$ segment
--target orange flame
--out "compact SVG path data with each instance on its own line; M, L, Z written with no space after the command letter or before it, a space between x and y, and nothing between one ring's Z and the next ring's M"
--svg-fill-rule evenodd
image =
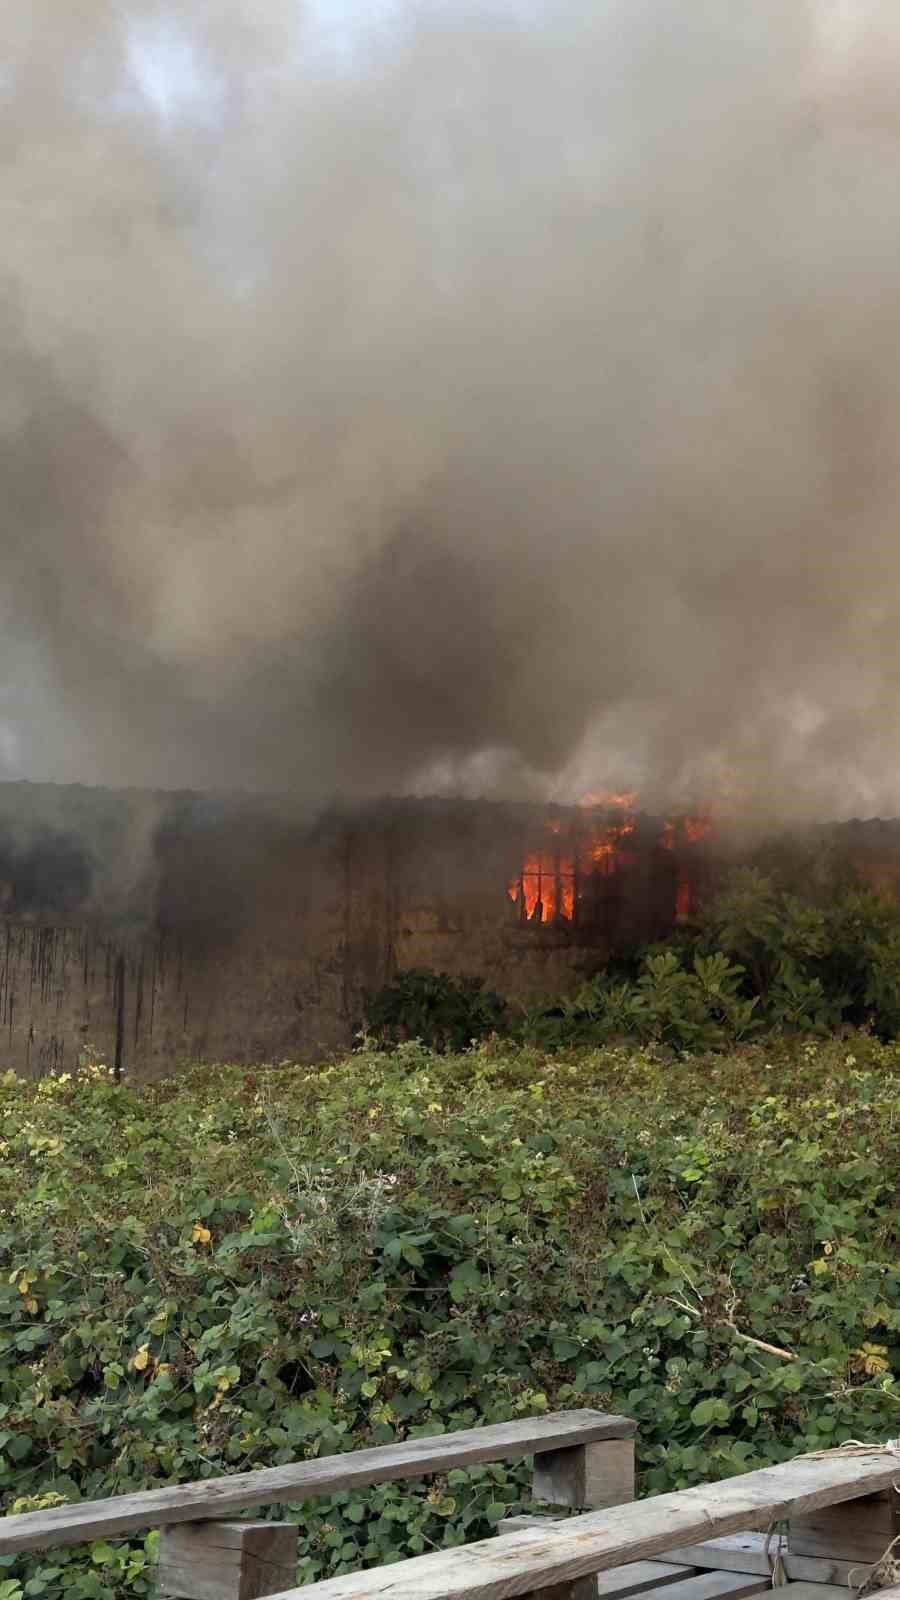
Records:
M619 824L610 825L596 832L588 845L584 855L586 870L590 871L591 865L597 865L606 875L610 875L615 869L617 862L623 858L622 841L634 832L635 823L633 818L626 818Z
M664 849L673 850L678 842L690 844L696 844L709 835L713 826L710 819L703 817L683 817L665 821L659 842Z
M567 854L561 846L563 823L559 817L548 818L545 827L555 837L552 846L526 853L520 873L509 883L507 891L523 922L545 924L575 920L576 902L584 892L591 897L590 881L611 876L635 860L628 847L629 836L635 832L637 821L635 810L640 794L635 790L603 790L583 796L581 807L621 812L617 819L591 819L585 834L579 825ZM674 853L696 844L711 834L713 824L708 816L678 816L664 821L657 841L661 847ZM677 919L691 914L691 870L684 859L678 862L674 912Z
M578 803L583 808L597 808L601 807L620 808L626 812L633 810L639 798L639 790L624 790L620 791L606 790L586 793Z
M694 818L688 817L684 819L685 832L690 843L696 843L709 835L712 830L712 823L710 819L699 817Z
M575 892L574 881L574 861L571 856L557 855L555 851L539 851L526 854L520 875L512 880L508 888L509 897L520 909L525 921L547 923L554 921L558 915L566 920L571 920L574 913Z

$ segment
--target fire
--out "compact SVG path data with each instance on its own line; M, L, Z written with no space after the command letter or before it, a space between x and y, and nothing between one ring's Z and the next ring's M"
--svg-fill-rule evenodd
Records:
M622 841L634 832L635 822L633 818L626 818L619 824L608 825L596 832L587 848L586 855L587 861L600 866L601 870L608 875L614 870L617 859L622 855Z
M551 923L559 917L570 922L574 916L575 893L574 858L551 851L530 852L525 856L521 874L512 880L508 888L509 898L519 906L523 919L532 922ZM558 831L559 823L552 831Z
M709 835L712 830L712 822L707 818L698 817L692 818L688 817L684 819L685 832L689 843L696 843Z
M708 836L712 830L712 823L709 818L699 817L683 817L665 822L659 841L663 848L673 851L678 843L696 844Z
M580 824L555 817L546 820L546 829L553 837L546 847L525 853L520 873L509 883L507 891L523 922L546 924L575 921L577 908L583 907L589 919L603 893L600 882L637 861L629 837L637 832L637 790L604 790L585 795L580 803L583 810L618 812L618 816L595 817ZM668 818L661 826L657 844L678 856L674 908L676 919L689 916L692 906L692 877L689 862L682 853L707 837L713 829L709 817L700 815Z
M626 812L633 811L639 799L639 790L625 790L619 791L603 790L585 794L578 803L583 808L598 808L602 807L619 808Z

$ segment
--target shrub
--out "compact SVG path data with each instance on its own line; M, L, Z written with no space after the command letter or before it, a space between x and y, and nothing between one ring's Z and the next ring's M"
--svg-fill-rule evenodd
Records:
M691 1050L727 1047L765 1028L826 1034L844 1025L869 1027L885 1040L900 1033L900 911L857 885L846 885L829 900L804 899L756 869L744 867L734 872L700 911L693 923L638 957L585 980L571 996L537 997L520 1009L517 1036L546 1049L629 1038Z
M827 897L802 897L779 886L776 879L746 867L735 872L717 895L702 907L689 950L722 951L745 967L745 989L760 1001L760 1016L772 1023L823 1032L843 1022L869 1025L884 1038L894 1037L900 1028L900 909L879 899L870 891L852 883Z
M367 1027L378 1044L387 1045L418 1039L434 1050L465 1050L471 1044L505 1027L504 1005L499 996L487 988L480 978L467 976L457 977L422 967L399 972L388 985L366 998L365 1007Z
M682 1050L714 1049L744 1038L761 1025L756 1015L757 997L743 997L740 990L744 969L719 952L706 956L698 951L690 962L674 950L663 948L645 956L635 981L617 981L601 973L582 983L572 995L535 1001L524 1007L519 1037L547 1048L629 1039L666 1044Z
M643 1490L675 1488L841 1441L897 1435L900 1359L896 1114L900 1051L863 1035L844 1042L794 1039L681 1061L658 1047L546 1053L493 1040L467 1055L437 1055L412 1042L386 1054L370 1048L320 1069L202 1069L142 1090L112 1084L104 1073L31 1085L0 1079L0 1488L8 1511L23 1497L107 1495L560 1407L591 1405L637 1417ZM496 1465L314 1501L288 1511L301 1522L301 1581L482 1535L522 1498L525 1468ZM8 1560L0 1571L5 1597L97 1600L148 1592L153 1537ZM767 1353L755 1340L782 1348L794 1361Z

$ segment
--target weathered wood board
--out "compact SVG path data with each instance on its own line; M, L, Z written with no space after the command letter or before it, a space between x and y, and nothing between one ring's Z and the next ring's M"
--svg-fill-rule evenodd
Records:
M464 1600L509 1600L639 1559L651 1558L684 1543L695 1543L714 1535L766 1528L774 1521L888 1489L898 1474L898 1457L890 1451L874 1448L868 1455L804 1457L727 1480L569 1519L564 1530L528 1530L421 1557L372 1571L346 1575L308 1586L292 1600Z
M161 1530L157 1570L158 1592L184 1600L258 1600L297 1582L298 1525L271 1521L244 1521L179 1523Z
M849 1575L859 1564L834 1558L805 1557L789 1554L785 1539L773 1536L766 1553L766 1535L757 1533L744 1533L710 1540L700 1544L684 1546L665 1553L665 1559L676 1563L685 1562L702 1569L716 1569L764 1574L770 1571L770 1560L779 1555L788 1580L807 1581L817 1584L849 1587Z
M665 1600L742 1600L746 1597L766 1592L770 1583L759 1575L735 1574L719 1571L684 1576L680 1581L667 1586L664 1591ZM651 1600L649 1593L644 1600Z
M687 1565L653 1561L642 1561L628 1564L594 1575L583 1581L591 1586L588 1591L592 1600L625 1600L644 1591L657 1590L695 1575L695 1569ZM517 1526L532 1526L543 1521L545 1526L553 1524L546 1519L523 1515L508 1518L500 1526L497 1532L516 1531Z
M629 1502L634 1499L635 1465L633 1439L622 1439L544 1453L535 1459L533 1491L534 1500L579 1509L593 1508L600 1509Z
M798 1555L826 1557L838 1557L859 1563L876 1563L900 1530L900 1495L892 1489L886 1493L866 1498L848 1506L839 1505L803 1515L792 1515L789 1522L788 1541L789 1550Z
M220 1518L235 1511L263 1504L279 1504L387 1481L416 1477L486 1461L528 1456L589 1443L631 1437L637 1425L630 1419L584 1409L411 1440L402 1443L100 1500L0 1518L0 1555L67 1545L173 1523Z

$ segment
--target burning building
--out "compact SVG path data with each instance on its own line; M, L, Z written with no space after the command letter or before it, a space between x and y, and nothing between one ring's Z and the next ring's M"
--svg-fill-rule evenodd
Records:
M485 801L395 801L301 819L285 802L9 783L0 787L0 1026L5 1064L29 1075L71 1069L87 1046L132 1077L158 1076L187 1059L258 1061L312 1059L350 1044L363 1019L364 996L403 968L418 966L482 977L503 994L564 990L616 950L632 949L669 932L716 880L726 853L707 819L654 819L640 812L636 797L596 796L587 805L559 808ZM841 828L848 853L881 894L895 896L900 884L900 828L869 822Z

